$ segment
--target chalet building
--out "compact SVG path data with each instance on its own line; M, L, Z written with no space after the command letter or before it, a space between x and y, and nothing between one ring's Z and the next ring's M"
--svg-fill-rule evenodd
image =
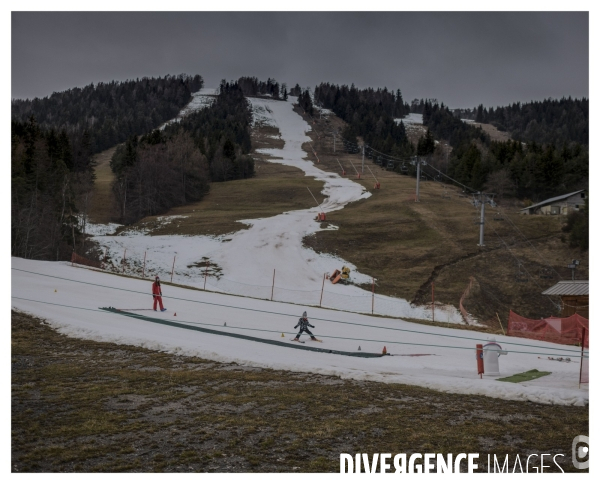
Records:
M576 313L589 320L589 280L565 280L559 282L542 293L543 295L556 296L561 296L562 308L561 317L565 318L571 316Z
M565 215L572 211L576 211L584 206L587 195L586 190L580 190L575 192L570 193L556 197L551 198L520 210L521 214L532 215L536 214L553 215Z

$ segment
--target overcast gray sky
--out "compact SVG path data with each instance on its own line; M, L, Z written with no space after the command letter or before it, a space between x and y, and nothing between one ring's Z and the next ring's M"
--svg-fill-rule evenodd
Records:
M472 107L480 103L489 106L547 98L589 96L589 18L588 13L417 12L363 13L238 13L50 12L12 12L12 98L43 97L54 92L95 82L183 73L203 75L206 87L216 87L221 79L236 79L241 76L274 77L279 81L313 88L321 81L369 87L400 88L406 101L416 98L436 98L452 107Z

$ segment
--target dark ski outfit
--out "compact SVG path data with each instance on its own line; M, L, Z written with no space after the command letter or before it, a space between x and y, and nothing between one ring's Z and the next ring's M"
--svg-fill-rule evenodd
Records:
M160 310L163 311L166 309L163 307L162 298L162 292L160 284L160 281L158 277L156 277L155 281L152 285L152 292L154 300L153 308L155 312L157 309L157 303L160 307Z
M295 339L299 339L300 335L301 337L302 332L306 332L313 340L317 339L315 337L308 328L309 327L314 328L314 326L310 324L306 316L302 316L299 320L294 329L300 327L300 328L297 335L296 335Z

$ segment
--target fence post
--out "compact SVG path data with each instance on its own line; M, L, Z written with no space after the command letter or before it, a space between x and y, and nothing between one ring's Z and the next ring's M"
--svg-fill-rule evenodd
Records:
M207 273L208 265L208 260L206 261L205 270L204 287L204 291L206 288Z
M271 302L273 299L274 288L275 272L275 268L273 274L272 290L271 297Z
M143 278L145 278L145 270L146 254L146 250L144 254L143 271Z
M322 289L320 299L319 307L323 306L322 305L322 301L324 288L324 283L326 275L326 273L324 273L322 285Z
M74 262L75 250L73 248L71 260L72 268L74 264Z
M432 322L435 322L435 314L434 310L435 306L434 297L434 284L433 280L431 284L432 288Z
M125 268L126 254L126 247L124 250L124 254L122 262L122 272L124 273Z
M107 252L107 248L105 247L104 251L104 255L103 262L106 263Z
M374 314L374 277L372 277L372 314Z
M582 332L581 349L582 347L580 362L579 386L580 389L581 383L582 371L584 355L584 348L586 331L585 326L583 329L582 327Z
M174 267L176 256L176 255L175 253L172 267L171 277L171 281L170 281L172 284L173 277Z

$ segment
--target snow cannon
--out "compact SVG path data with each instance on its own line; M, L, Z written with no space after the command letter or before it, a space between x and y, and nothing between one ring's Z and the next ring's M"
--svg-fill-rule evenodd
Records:
M508 353L506 350L502 350L501 346L497 343L494 337L488 339L489 342L483 346L483 359L485 367L488 370L484 373L488 376L500 376L499 367L499 355L505 355Z
M376 182L374 186L374 189L380 189L380 182Z
M316 221L318 221L322 222L326 220L326 214L323 212L321 212L317 214Z
M341 271L337 269L329 276L330 281L334 284L335 284L341 281L343 283L348 283L349 281L349 277L351 270L347 266L343 266Z

